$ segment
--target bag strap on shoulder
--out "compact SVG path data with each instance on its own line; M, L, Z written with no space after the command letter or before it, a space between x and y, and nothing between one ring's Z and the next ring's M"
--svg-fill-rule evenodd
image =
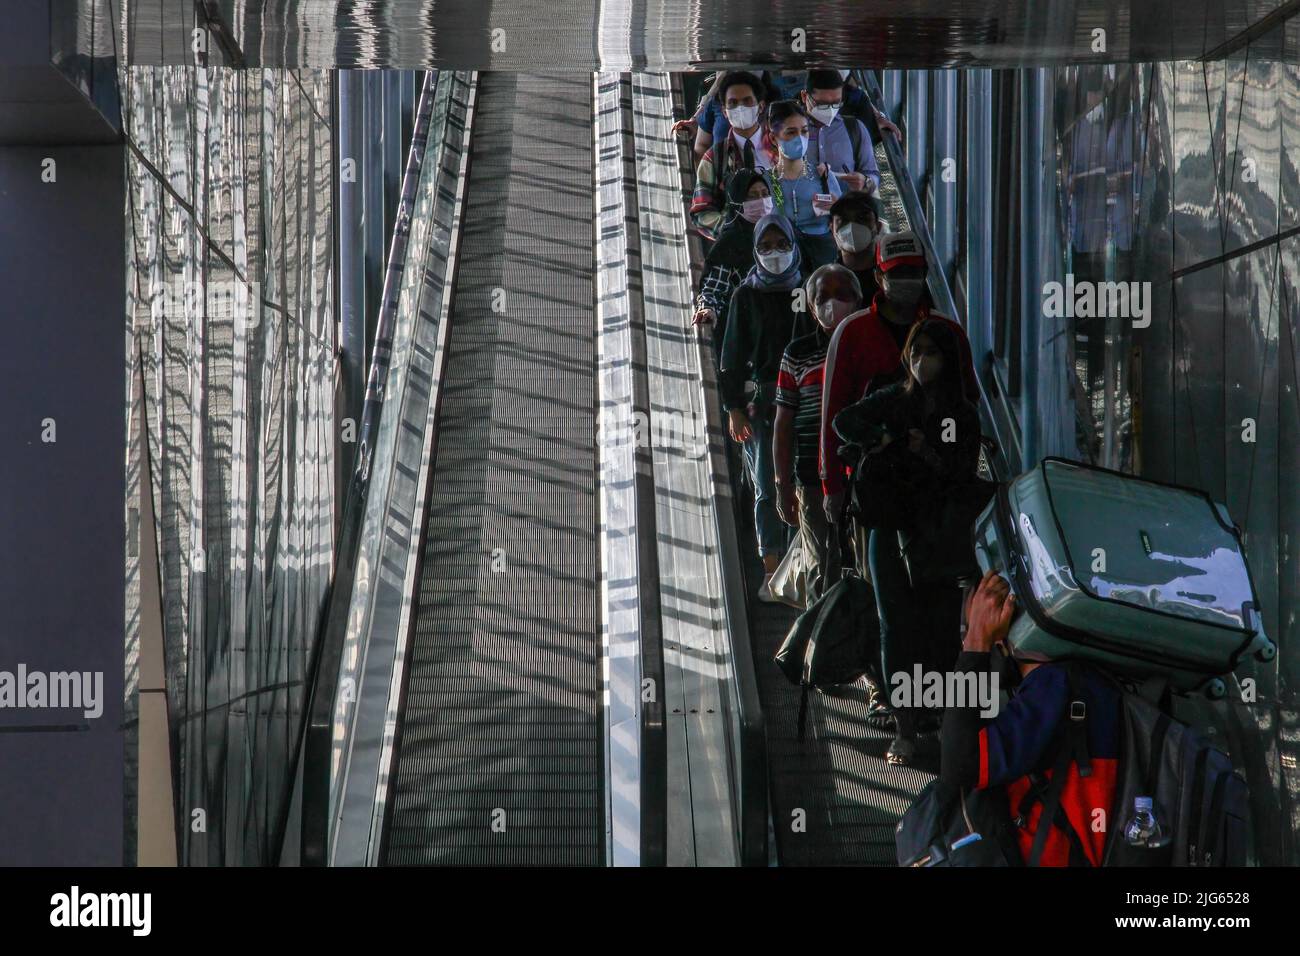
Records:
M1077 766L1081 777L1091 777L1092 770L1088 745L1087 714L1087 705L1083 690L1083 682L1082 675L1077 665L1072 662L1065 665L1069 701L1067 706L1065 731L1068 744L1068 752Z
M842 118L847 130L850 140L855 164L861 148L861 135L862 129L856 117L849 116Z
M1081 839L1061 805L1060 800L1072 763L1077 766L1080 777L1089 777L1092 772L1087 736L1087 706L1082 690L1082 675L1076 664L1066 663L1065 668L1069 693L1063 726L1058 736L1058 751L1050 781L1044 780L1041 774L1031 774L1031 792L1020 812L1022 817L1026 816L1028 808L1037 798L1043 801L1043 809L1027 863L1031 867L1039 866L1045 848L1048 834L1054 826L1063 830L1071 844L1070 856L1072 865L1087 865L1088 861Z

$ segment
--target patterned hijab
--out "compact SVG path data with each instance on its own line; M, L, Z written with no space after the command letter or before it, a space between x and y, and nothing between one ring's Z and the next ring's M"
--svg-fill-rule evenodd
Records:
M779 213L773 212L760 219L753 229L754 264L741 284L749 287L768 292L792 290L802 282L800 249L795 237L794 229L787 218ZM784 272L777 274L770 273L762 265L758 258L757 247L760 239L770 226L776 226L790 242L793 254L791 262Z

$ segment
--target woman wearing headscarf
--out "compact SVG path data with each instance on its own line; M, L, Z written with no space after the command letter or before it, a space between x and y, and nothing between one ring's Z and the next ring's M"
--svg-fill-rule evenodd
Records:
M746 465L754 490L754 513L759 552L766 573L757 597L765 601L775 600L770 589L771 576L779 564L786 545L787 531L777 512L773 452L774 397L781 359L793 336L809 331L811 322L806 312L795 308L802 303L796 293L802 282L801 258L793 226L783 215L773 213L762 217L753 229L755 263L731 297L720 365L721 395L732 439L743 443Z
M754 250L754 226L763 216L773 211L768 178L763 171L743 167L732 174L727 185L727 199L725 223L704 262L693 324L714 323L714 338L715 352L719 352L725 331L725 322L731 297L736 287L755 265Z

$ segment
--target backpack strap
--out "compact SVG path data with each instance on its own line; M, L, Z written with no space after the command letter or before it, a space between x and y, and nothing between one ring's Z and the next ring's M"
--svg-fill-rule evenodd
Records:
M1158 707L1161 711L1168 712L1172 710L1172 689L1167 678L1159 675L1153 675L1146 678L1136 689L1139 696Z
M1199 866L1201 854L1201 829L1204 806L1204 797L1206 778L1206 767L1209 755L1209 747L1202 746L1198 749L1194 766L1191 791L1192 795L1188 831L1187 863L1191 866Z
M1052 779L1044 780L1042 774L1030 774L1032 796L1043 802L1043 813L1039 818L1039 828L1035 832L1026 866L1038 866L1043 858L1043 852L1048 844L1048 835L1057 824L1057 813L1061 808L1061 791L1065 790L1065 781L1070 773L1070 750L1062 739L1058 752L1056 763L1052 768ZM1028 809L1036 802L1032 797L1023 803L1019 811L1022 819L1028 819ZM1074 835L1074 826L1065 826L1066 835Z
M1046 809L1040 817L1039 829L1034 835L1037 843L1040 833L1044 834L1054 826L1062 831L1069 840L1068 866L1073 867L1086 867L1091 865L1081 838L1060 803L1058 794L1056 813L1049 824ZM1021 814L1014 823L1022 827L1029 808L1036 802L1042 801L1050 786L1049 782L1040 774L1030 775L1031 786L1029 791L1021 805ZM1038 866L1042 856L1034 857L1031 849L1031 858L1029 862L1021 861L1021 865Z
M1040 774L1031 774L1031 793L1029 805L1036 799L1042 799L1043 809L1027 863L1031 867L1039 866L1049 832L1054 827L1062 828L1071 842L1071 865L1086 865L1088 861L1081 839L1060 804L1060 798L1072 763L1078 767L1080 777L1090 776L1092 772L1087 737L1087 708L1082 686L1082 674L1076 664L1068 662L1064 665L1067 679L1068 699L1063 726L1058 738L1058 752L1050 781L1044 781ZM1027 812L1026 805L1021 811L1022 818Z
M1078 767L1080 777L1091 777L1092 770L1088 746L1087 717L1087 705L1083 690L1083 680L1078 666L1073 663L1065 663L1069 701L1066 714L1066 739L1068 743L1068 751Z
M855 165L861 146L861 130L860 122L856 117L850 116L841 118L846 127L851 144Z
M1225 818L1224 803L1226 789L1231 772L1220 772L1216 779L1210 806L1207 838L1201 850L1201 861L1194 861L1194 865L1214 866L1212 865L1224 865L1220 851L1220 841L1222 837L1222 824Z
M1145 791L1144 795L1149 795L1154 799L1158 782L1158 777L1161 766L1161 757L1169 730L1172 724L1172 718L1163 710L1159 713L1153 728L1144 783Z

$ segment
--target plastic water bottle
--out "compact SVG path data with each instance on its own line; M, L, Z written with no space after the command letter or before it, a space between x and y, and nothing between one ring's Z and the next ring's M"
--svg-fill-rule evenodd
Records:
M1153 811L1153 801L1151 797L1137 796L1134 801L1134 813L1124 830L1126 843L1131 846L1152 849L1156 849L1166 846L1169 840L1167 832L1162 828Z

